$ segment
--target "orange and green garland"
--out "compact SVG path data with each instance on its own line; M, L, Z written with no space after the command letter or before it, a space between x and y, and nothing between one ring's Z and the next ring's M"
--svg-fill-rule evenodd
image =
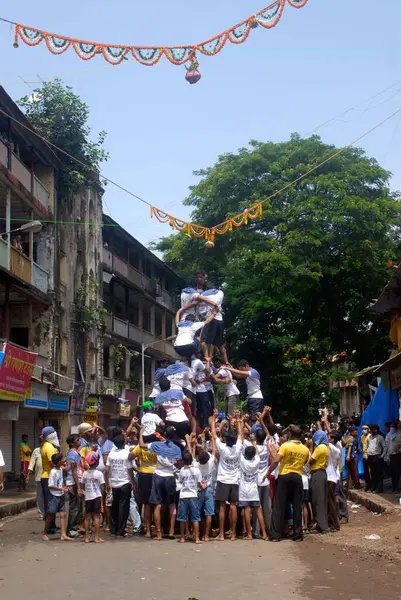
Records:
M44 41L49 51L55 55L62 54L71 47L82 60L89 60L98 55L102 56L110 65L118 65L131 56L142 65L151 66L155 65L163 56L174 65L183 65L188 63L187 71L195 70L197 66L197 54L213 56L219 53L228 42L235 44L241 44L246 41L252 30L260 26L266 29L271 29L278 24L287 3L296 8L301 8L306 5L308 0L276 0L271 4L241 22L206 40L196 44L172 46L144 46L98 43L53 33L21 24L15 23L14 47L18 48L20 40L30 46L35 46Z
M209 228L179 219L153 206L150 207L151 217L155 217L160 223L169 223L172 228L180 232L183 232L190 237L201 238L205 238L206 243L209 247L213 247L216 235L223 235L235 229L247 224L249 220L253 221L262 216L262 202L260 202L219 224Z

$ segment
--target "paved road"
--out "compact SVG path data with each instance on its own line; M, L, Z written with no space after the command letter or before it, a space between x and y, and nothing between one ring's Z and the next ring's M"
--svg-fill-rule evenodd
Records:
M81 540L63 544L56 540L46 543L40 540L41 525L34 510L6 522L0 533L0 597L9 600L25 597L29 600L41 600L50 596L59 600L70 598L81 600L100 597L104 594L114 600L137 598L145 600L186 600L193 598L200 600L251 600L273 595L281 600L326 599L360 600L375 597L375 591L398 598L401 590L391 587L386 578L381 577L383 570L377 562L371 564L354 559L321 538L301 543L284 542L275 544L260 541L214 542L197 546L191 543L179 544L175 541L155 542L136 537L118 540L108 538L107 543L85 545Z

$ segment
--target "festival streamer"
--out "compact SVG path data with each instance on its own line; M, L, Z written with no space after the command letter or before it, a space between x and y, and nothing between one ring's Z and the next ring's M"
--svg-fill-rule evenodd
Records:
M174 65L184 65L188 63L186 79L191 83L195 83L201 78L198 70L197 55L213 56L219 53L227 43L238 44L244 43L253 29L260 27L270 29L276 26L281 18L286 4L298 9L304 7L309 0L275 0L273 3L247 18L241 22L210 38L197 44L170 46L142 46L99 43L56 34L40 29L35 28L18 23L11 23L15 26L14 47L18 48L20 40L29 46L36 46L44 42L50 52L55 55L63 54L71 47L82 60L89 60L98 55L102 56L110 65L118 65L132 57L141 64L147 66L152 66L158 63L163 56ZM193 77L187 73L197 73Z
M260 202L219 224L209 228L179 219L154 206L150 206L150 211L151 217L155 217L160 223L169 223L172 228L180 232L185 232L188 237L205 238L207 247L214 247L215 235L223 235L230 231L243 225L247 225L249 220L253 221L262 216L262 202Z

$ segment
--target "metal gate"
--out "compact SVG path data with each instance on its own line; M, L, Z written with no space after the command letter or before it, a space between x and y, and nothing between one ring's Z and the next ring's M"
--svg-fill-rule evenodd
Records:
M5 473L12 472L12 457L13 453L12 448L12 421L8 420L0 420L0 449L2 452L5 463L4 469Z

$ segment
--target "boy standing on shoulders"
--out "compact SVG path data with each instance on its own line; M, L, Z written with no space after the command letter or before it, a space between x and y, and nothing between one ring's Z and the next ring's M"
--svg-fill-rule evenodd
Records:
M194 540L196 544L200 544L199 533L200 512L199 508L198 493L199 489L205 489L206 485L202 483L202 476L199 468L193 465L193 458L189 451L183 451L182 456L184 465L181 469L178 475L178 481L181 485L180 495L177 520L180 524L180 543L185 543L185 529L188 517L193 526Z
M256 422L258 412L263 413L264 401L261 389L260 375L258 371L250 366L247 360L241 360L238 365L240 369L234 369L228 366L224 368L230 371L235 377L246 379L247 393L247 409L252 423Z
M82 477L81 489L85 492L85 543L90 543L90 523L93 517L94 527L95 543L100 543L104 541L100 537L100 517L102 504L102 500L105 490L105 481L103 473L97 469L99 462L99 453L91 451L87 454L86 459L89 466L89 470L85 471Z
M49 541L48 534L50 528L55 518L56 514L60 514L60 520L61 534L60 541L69 541L73 538L68 537L66 533L65 493L68 492L68 487L65 487L63 483L63 476L62 467L65 462L62 453L57 453L52 456L52 463L53 467L50 472L48 480L49 499L46 516L44 532L41 538L45 541Z

